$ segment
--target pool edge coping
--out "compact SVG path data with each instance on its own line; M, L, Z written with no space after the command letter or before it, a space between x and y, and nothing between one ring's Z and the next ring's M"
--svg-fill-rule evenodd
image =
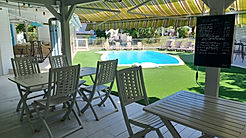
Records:
M185 65L182 59L178 56L176 56L165 53L157 51L153 51L154 52L156 52L169 55L169 56L173 57L178 60L179 63L177 64L158 64L151 62L148 63L152 63L158 65L157 67L145 67L148 68L157 68L159 66L174 66ZM94 53L101 54L102 54L101 56L101 60L104 61L106 60L106 56L108 52L114 52L112 51L98 51ZM118 66L123 67L127 66L131 66L135 64L121 64L119 65L118 63ZM151 51L153 50L140 50L143 51ZM140 51L138 50L132 50L135 51ZM119 52L122 51L121 49ZM147 63L146 61L145 63Z

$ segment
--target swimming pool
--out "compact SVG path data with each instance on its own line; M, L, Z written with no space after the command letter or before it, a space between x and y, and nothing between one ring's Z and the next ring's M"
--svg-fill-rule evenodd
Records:
M179 65L183 64L182 60L170 55L163 53L152 51L105 51L107 52L103 52L102 60L108 60L117 59L119 60L118 63L120 66L127 66L135 64L138 64L143 65L141 64L147 65L147 64L151 66L158 65L156 66L173 65Z

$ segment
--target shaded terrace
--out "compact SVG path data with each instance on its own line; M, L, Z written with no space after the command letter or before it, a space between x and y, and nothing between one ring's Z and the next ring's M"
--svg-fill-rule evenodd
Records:
M95 29L128 28L149 27L157 27L173 25L178 26L186 25L195 26L195 16L204 15L211 13L214 14L237 14L236 19L236 24L241 25L246 21L245 14L243 14L246 7L244 6L245 0L230 0L221 2L217 1L209 1L204 0L204 4L202 0L184 0L178 1L174 0L166 1L153 0L144 2L145 1L124 0L121 2L99 1L92 1L86 0L82 1L76 0L63 0L59 1L51 0L25 0L28 2L46 7L61 23L62 45L62 54L67 56L69 62L72 62L69 28L69 20L74 12L79 15L82 22L86 22L88 25L88 30ZM14 75L0 76L1 97L0 100L0 124L5 124L0 126L0 137L46 137L48 136L44 130L38 133L33 134L28 127L28 121L19 122L18 117L18 113L15 112L15 108L19 99L16 86L7 80L8 77ZM100 137L128 137L128 134L121 111L110 115L99 121L94 121L91 111L87 111L81 117L83 123L84 129L81 130L67 137L89 137L93 138ZM204 85L209 88L209 92L204 91L206 95L218 96L218 90L219 84L216 75L220 74L220 69L213 70L209 69L203 69L207 74L213 84L212 86ZM175 123L174 122L175 128L179 131L181 136L185 138L187 137L194 138L201 136L201 132L185 126ZM63 130L72 128L74 124L74 116L71 116L71 120L62 123L58 121L51 126L56 137L59 137ZM142 112L142 105L135 104L130 107L130 114L133 115ZM172 137L172 136L165 126L161 131L165 137ZM151 132L145 137L157 137L155 133ZM120 108L118 97L114 96L114 99L117 104L118 108ZM42 69L47 71L46 65L47 61L42 65ZM108 110L103 108L98 110L102 114ZM20 0L9 0L13 2L24 2ZM215 6L214 4L218 5L223 3L223 7ZM238 61L239 63L244 65L245 62ZM134 126L134 130L138 130L140 129ZM194 68L193 64L188 66ZM102 11L94 10L96 9L101 9ZM52 122L55 118L51 118Z

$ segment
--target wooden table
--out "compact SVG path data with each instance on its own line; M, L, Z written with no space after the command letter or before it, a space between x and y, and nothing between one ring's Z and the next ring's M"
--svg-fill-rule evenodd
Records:
M18 88L20 92L19 91L22 100L24 109L26 112L28 116L29 119L30 117L29 115L31 114L29 110L28 106L26 102L27 100L27 96L29 95L30 91L31 88L37 86L47 85L48 83L49 73L47 72L43 73L41 73L28 75L16 77L13 77L7 78L11 81L16 83ZM95 74L96 74L96 68L92 67L82 67L80 70L80 77L89 76L92 78L92 82L93 80L92 75ZM21 90L20 86L25 88L26 90L25 94L22 93ZM23 112L21 114L21 119L22 121Z
M246 104L244 103L208 96L203 95L190 92L183 91L179 91L179 92L158 101L143 108L146 111L152 113L159 116L172 134L174 138L179 138L181 137L173 126L169 121L173 121L181 124L201 131L207 134L214 136L230 138L235 138L237 137L242 138L246 138Z

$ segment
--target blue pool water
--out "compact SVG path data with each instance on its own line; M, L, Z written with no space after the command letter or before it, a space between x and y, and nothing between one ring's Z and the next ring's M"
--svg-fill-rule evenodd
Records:
M109 51L111 52L107 52L105 59L106 60L119 59L118 64L122 65L126 64L130 65L129 64L139 63L140 64L146 62L151 62L157 64L179 64L179 62L176 58L171 56L167 54L151 51Z

